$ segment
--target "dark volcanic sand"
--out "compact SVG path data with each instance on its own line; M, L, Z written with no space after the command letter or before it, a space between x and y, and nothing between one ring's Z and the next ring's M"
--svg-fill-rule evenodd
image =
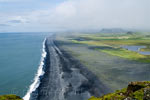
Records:
M32 94L30 100L87 100L89 97L94 96L99 96L108 92L109 91L106 86L102 84L94 74L92 73L77 60L75 59L61 48L59 48L59 45L52 39L54 38L47 38L47 40L45 44L46 46L47 58L46 56L44 71L45 69L45 73L43 77L41 77L41 81L40 85Z

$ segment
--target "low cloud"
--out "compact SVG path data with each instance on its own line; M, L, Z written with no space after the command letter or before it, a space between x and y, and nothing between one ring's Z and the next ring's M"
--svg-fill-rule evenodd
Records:
M28 19L24 17L26 16L14 16L10 18L9 17L7 22L9 23L16 24L20 24L23 23L21 24L28 23L30 22L27 20Z
M14 23L22 23L22 21L20 20L11 20L7 22Z
M11 25L5 24L0 24L0 27L7 27Z

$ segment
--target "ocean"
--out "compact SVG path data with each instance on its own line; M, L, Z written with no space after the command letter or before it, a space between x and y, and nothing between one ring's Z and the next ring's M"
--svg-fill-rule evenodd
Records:
M41 61L43 58L42 59L43 47L43 42L46 36L47 37L50 33L0 33L0 95L7 94L15 94L19 96L23 97L28 94L26 93L30 91L31 91L31 84L34 85L35 77L39 68L42 64ZM30 86L30 90L29 88Z

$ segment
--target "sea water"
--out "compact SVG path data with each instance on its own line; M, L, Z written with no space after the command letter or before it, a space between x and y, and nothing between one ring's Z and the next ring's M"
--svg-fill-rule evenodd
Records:
M14 94L18 95L22 97L26 95L27 95L27 91L30 92L32 91L32 85L35 89L35 84L37 85L35 78L37 75L38 70L41 65L41 55L43 52L43 42L46 36L52 33L0 33L0 95L7 94Z

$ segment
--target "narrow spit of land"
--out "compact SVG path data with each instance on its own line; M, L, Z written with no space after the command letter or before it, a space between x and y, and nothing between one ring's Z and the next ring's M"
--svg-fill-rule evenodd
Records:
M75 59L65 51L61 48L59 46L52 37L48 37L50 38L47 38L46 43L45 42L47 55L45 62L45 66L44 69L45 73L43 77L41 77L41 81L40 85L31 95L31 96L30 100L86 100L92 96L99 96L109 92L106 86L92 73L85 67L76 59Z

